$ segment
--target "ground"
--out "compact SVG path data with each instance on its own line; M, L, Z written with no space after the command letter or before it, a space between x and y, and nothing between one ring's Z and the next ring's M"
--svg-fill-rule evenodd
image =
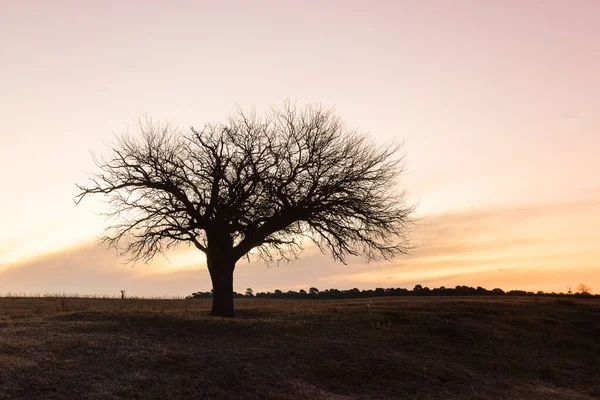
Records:
M209 317L210 301L197 299L179 300L43 298L0 298L0 399L119 399L252 398L275 399L600 399L600 301L568 298L405 298L383 298L352 300L278 300L236 299L237 318L233 319Z

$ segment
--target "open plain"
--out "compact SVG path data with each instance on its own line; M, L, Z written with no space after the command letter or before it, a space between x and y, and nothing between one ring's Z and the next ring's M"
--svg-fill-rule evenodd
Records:
M62 398L111 399L129 398L140 399L230 398L293 399L590 399L600 398L600 302L595 299L556 298L472 297L432 298L415 297L338 300L236 299L236 318L207 317L211 300L195 299L106 299L62 297L12 298L0 298L0 399Z

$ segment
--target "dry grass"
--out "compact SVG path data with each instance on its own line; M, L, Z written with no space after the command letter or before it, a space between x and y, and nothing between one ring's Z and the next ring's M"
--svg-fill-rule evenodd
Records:
M145 399L185 398L338 399L591 399L600 397L600 301L528 298L378 298L367 308L367 300L236 300L238 318L226 319L205 316L211 306L209 300L91 299L41 298L0 298L0 399L32 398Z

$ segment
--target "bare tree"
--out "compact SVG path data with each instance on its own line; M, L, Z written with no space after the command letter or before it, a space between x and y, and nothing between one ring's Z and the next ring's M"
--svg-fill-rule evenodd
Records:
M299 255L305 240L311 241L323 252L329 252L335 260L344 262L349 255L363 255L367 260L390 259L409 250L408 234L413 207L406 205L404 191L397 190L397 179L404 166L400 143L382 147L376 145L368 136L349 129L331 110L314 105L300 110L287 102L283 108L274 108L263 117L239 110L224 123L208 124L202 129L183 132L164 124L140 123L140 134L118 136L106 155L93 158L101 172L91 175L88 185L77 185L80 191L75 200L78 204L87 194L103 194L111 208L107 215L112 223L105 232L104 242L127 253L132 261L147 261L184 241L205 253L213 287L212 315L233 316L233 273L237 260L254 254L268 262L293 259Z
M592 293L592 289L588 286L582 283L578 285L577 290L579 294L581 294L588 295Z

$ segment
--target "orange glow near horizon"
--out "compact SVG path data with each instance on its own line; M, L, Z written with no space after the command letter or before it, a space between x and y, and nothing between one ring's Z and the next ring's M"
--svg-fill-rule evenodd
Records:
M412 287L417 284L431 287L464 285L535 291L566 292L568 287L575 288L580 282L597 289L600 285L600 250L593 239L600 231L600 224L587 216L600 212L600 203L578 202L515 208L496 208L449 213L424 217L419 223L413 235L416 247L409 255L400 257L394 261L366 264L358 258L350 259L348 265L337 264L308 245L304 254L295 262L271 268L256 260L238 262L234 283L236 291L242 292L249 286L260 292L277 289L339 288ZM182 247L145 265L128 266L112 252L93 243L37 257L0 270L6 292L40 293L39 281L28 281L29 276L43 277L46 292L82 293L81 288L86 288L84 293L113 294L127 286L133 294L148 296L156 295L157 286L162 294L185 295L194 291L210 289L210 281L203 254L194 248ZM561 226L559 230L549 231L549 226Z
M310 250L295 263L269 269L262 263L239 261L235 277L235 290L265 290L319 287L357 288L467 285L561 292L582 282L600 292L600 112L600 23L600 1L548 2L445 0L369 2L309 1L300 3L259 1L149 3L138 1L79 2L62 0L51 2L8 2L0 15L1 76L0 89L0 168L3 188L0 207L0 292L37 292L117 293L122 289L142 295L186 294L211 287L203 255L193 249L181 248L149 264L132 267L95 244L104 227L102 198L73 206L77 182L82 183L94 168L89 152L102 152L114 133L133 129L135 117L146 114L184 127L221 119L237 105L260 110L292 97L300 104L316 102L332 107L351 126L370 133L378 143L404 138L408 166L400 181L417 207L418 224L412 235L415 251L392 262L368 264L354 258L346 267Z

